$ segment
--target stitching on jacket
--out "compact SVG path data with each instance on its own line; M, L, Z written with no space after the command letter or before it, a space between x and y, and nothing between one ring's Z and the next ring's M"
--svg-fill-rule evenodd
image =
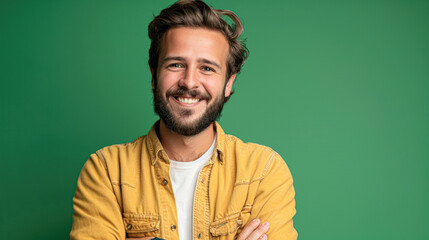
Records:
M126 215L130 215L132 215L128 217L126 216L123 218L125 225L131 224L133 225L132 229L126 229L127 234L128 233L138 233L136 234L150 232L159 231L160 223L159 217L155 216L147 215L141 215L130 213Z
M137 220L142 220L146 219L153 220L159 220L160 218L160 216L158 215L150 214L146 214L131 212L124 212L123 214L125 219L126 218Z
M250 213L253 206L253 205L248 204L246 205L242 208L241 213Z
M227 216L215 221L210 224L213 227L215 227L220 224L226 221L227 223L230 220L234 220L238 218L240 216L240 212L242 211L239 211L228 215Z
M234 228L229 231L227 231L219 233L219 231L213 230L213 232L211 231L212 234L218 236L223 236L236 232L240 227L240 223L239 225L237 221L236 224Z
M115 181L110 182L114 185L120 186L123 185L133 188L137 188L136 187L130 184L123 182L120 183Z
M263 179L263 177L258 177L260 178L256 178L250 181L242 181L238 182L233 186L245 185L249 185L254 182L259 181Z
M205 231L209 231L210 229L210 215L209 211L206 210L205 212L205 216L204 220L205 224L204 224L206 227ZM205 173L207 180L207 184L206 182L207 186L210 181L210 174L213 167L213 166L211 163L209 166L208 164L208 169ZM206 193L205 209L209 209L209 202L208 198L209 194L209 189L210 188L206 187Z
M213 235L218 236L222 236L230 234L237 231L240 227L242 224L241 220L239 219L240 215L240 212L236 212L225 217L210 224L210 233ZM233 228L227 227L225 228L228 228L224 230L218 229L228 224L233 225L235 226Z
M261 178L263 179L266 175L268 171L268 170L271 166L277 153L273 151L267 164L262 174Z

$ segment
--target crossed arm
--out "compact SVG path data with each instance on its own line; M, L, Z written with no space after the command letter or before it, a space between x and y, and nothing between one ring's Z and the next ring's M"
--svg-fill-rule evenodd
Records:
M253 221L249 222L238 236L236 240L261 240L268 239L268 235L272 240L279 239L296 240L297 234L293 226L292 218L295 213L295 207L294 192L292 184L292 178L286 165L282 159L277 155L274 161L267 169L267 173L258 188L258 192L255 198L250 217ZM121 212L112 191L110 182L107 176L106 170L96 157L92 156L83 169L79 178L78 184L74 201L73 227L71 234L71 239L96 239L100 237L99 234L109 235L121 239L125 239L125 232L123 229L122 221L113 221L110 219L122 219ZM266 222L269 222L272 226L264 224ZM150 238L139 238L145 240Z
M267 240L268 238L266 234L269 228L269 224L270 223L266 222L261 223L259 219L254 219L247 225L239 235L237 239L238 240ZM150 240L154 238L152 237L147 237L143 238L126 238L126 240Z

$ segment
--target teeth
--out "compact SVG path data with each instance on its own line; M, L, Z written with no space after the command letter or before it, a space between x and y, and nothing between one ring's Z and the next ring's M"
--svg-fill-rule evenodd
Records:
M199 101L199 99L191 98L183 98L179 97L177 98L178 100L179 101L186 104L191 104L195 103Z

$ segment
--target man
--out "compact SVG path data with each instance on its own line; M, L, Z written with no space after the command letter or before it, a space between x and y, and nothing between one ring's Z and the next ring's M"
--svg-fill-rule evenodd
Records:
M149 25L149 36L151 40L149 65L151 69L155 111L160 117L146 136L140 137L130 143L106 147L91 155L80 174L74 199L73 227L71 233L71 239L121 239L130 238L151 239L155 237L171 240L210 239L283 239L297 239L292 219L295 213L294 191L290 172L281 157L270 148L255 144L247 143L225 133L215 121L220 115L223 105L230 97L234 81L247 56L247 48L238 39L242 32L242 25L238 17L231 11L213 9L201 1L181 0L161 12ZM231 18L236 26L229 26L222 16Z

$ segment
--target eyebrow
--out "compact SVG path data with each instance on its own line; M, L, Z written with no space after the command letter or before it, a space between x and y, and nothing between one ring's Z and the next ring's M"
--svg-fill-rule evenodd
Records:
M212 65L220 69L221 69L221 65L216 62L205 58L201 58L197 60L200 63L204 63ZM185 61L186 59L182 57L178 56L170 56L172 57L167 57L162 60L162 63L164 63L168 61Z
M185 58L176 56L171 56L173 57L167 57L162 60L163 64L164 63L168 61L185 61Z

